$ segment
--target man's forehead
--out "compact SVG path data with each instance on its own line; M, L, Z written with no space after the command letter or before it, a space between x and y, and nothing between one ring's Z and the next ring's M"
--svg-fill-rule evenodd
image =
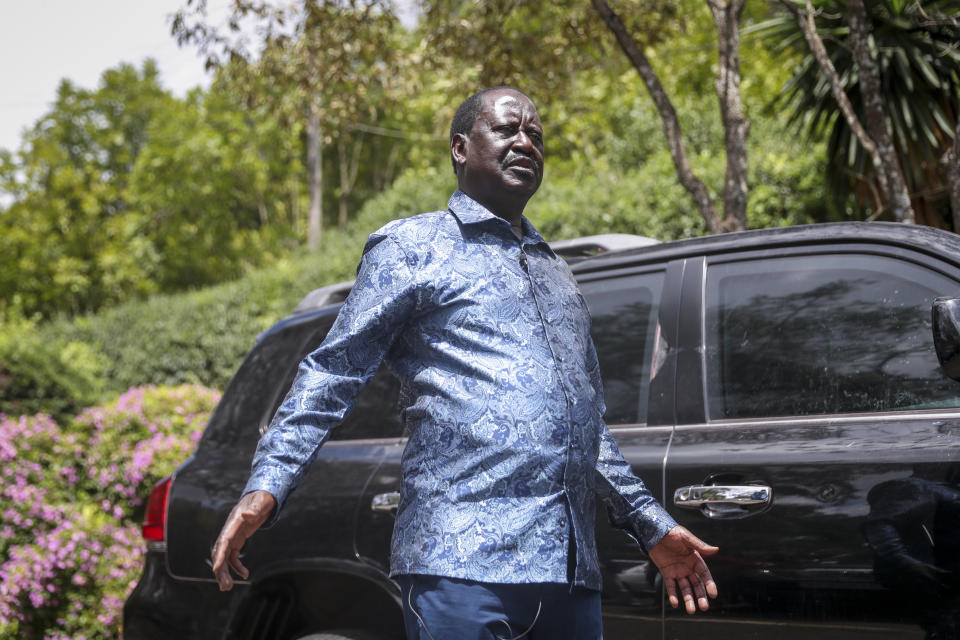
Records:
M487 93L484 97L485 110L495 117L500 116L505 116L510 114L527 112L538 121L540 120L532 100L520 93L508 90L500 90Z

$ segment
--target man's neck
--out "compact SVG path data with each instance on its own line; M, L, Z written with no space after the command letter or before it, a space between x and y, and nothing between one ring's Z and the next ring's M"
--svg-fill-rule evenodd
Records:
M513 232L518 238L522 238L523 231L522 226L522 214L526 203L526 199L520 200L513 198L497 198L483 197L468 191L461 186L460 188L464 193L477 202L482 205L493 214L507 221L510 225Z

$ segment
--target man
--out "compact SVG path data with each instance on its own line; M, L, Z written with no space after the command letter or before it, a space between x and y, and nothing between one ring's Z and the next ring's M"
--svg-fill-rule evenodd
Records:
M410 437L404 453L401 498L392 540L391 574L401 586L408 639L441 640L508 638L591 640L601 637L600 575L593 533L595 493L610 496L618 523L636 537L663 574L671 606L706 610L717 588L702 557L718 551L676 524L632 473L603 422L602 388L585 305L569 270L521 214L542 181L544 153L542 125L532 100L516 89L499 87L478 92L459 107L451 125L450 149L459 188L444 210L395 221L369 236L354 287L323 344L303 361L297 378L260 443L244 495L229 516L215 546L213 569L222 590L233 586L229 568L247 578L238 554L245 540L277 512L325 439L350 409L357 394L385 358L402 383L402 415Z

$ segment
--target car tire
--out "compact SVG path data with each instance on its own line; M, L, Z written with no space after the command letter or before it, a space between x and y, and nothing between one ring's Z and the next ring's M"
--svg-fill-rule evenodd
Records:
M314 633L296 638L295 640L388 640L382 636L364 630L350 629L343 629L339 630L331 630L318 633Z

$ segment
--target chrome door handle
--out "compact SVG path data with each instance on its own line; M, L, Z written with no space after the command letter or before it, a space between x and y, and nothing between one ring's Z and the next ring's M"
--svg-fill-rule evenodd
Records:
M673 500L675 505L683 508L698 509L715 505L736 505L740 506L757 505L768 505L772 500L773 489L767 486L749 485L714 486L710 485L695 485L678 488L675 492Z
M388 492L386 493L378 494L373 497L371 504L371 510L375 512L381 512L394 513L397 511L400 500L400 492Z

